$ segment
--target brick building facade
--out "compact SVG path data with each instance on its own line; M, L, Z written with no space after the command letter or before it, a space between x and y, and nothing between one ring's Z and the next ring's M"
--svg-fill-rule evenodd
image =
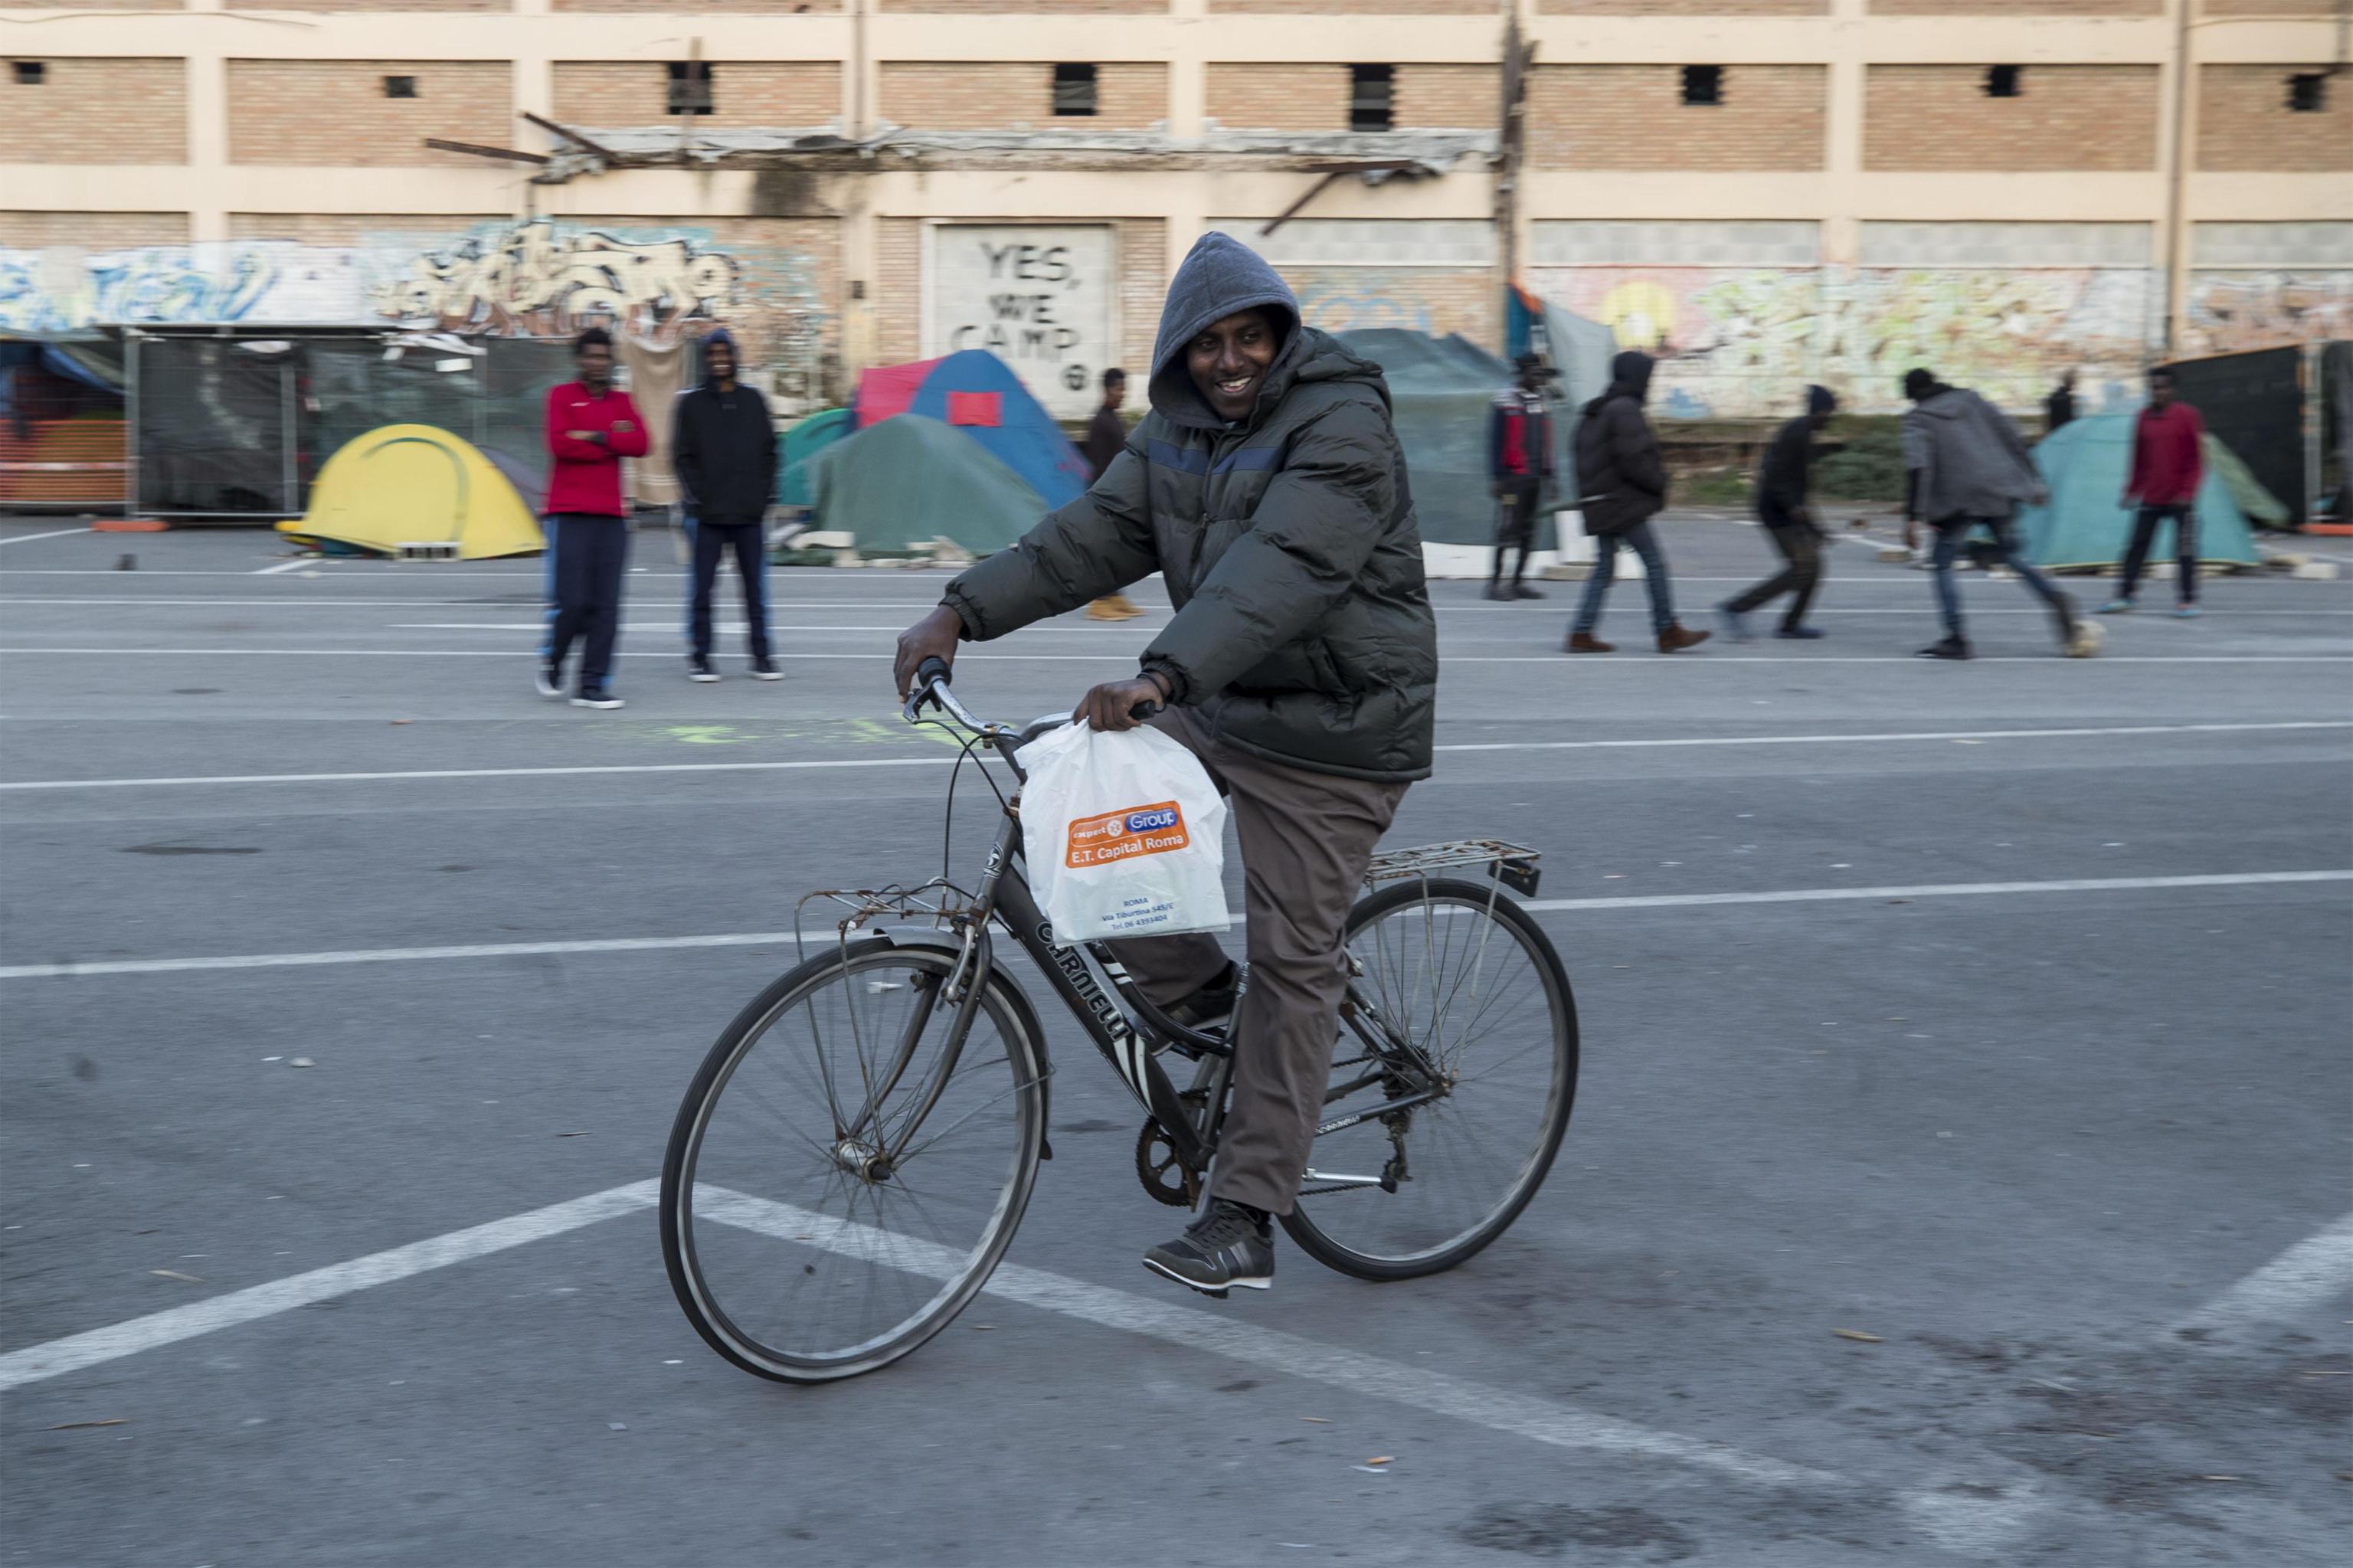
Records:
M1891 403L1890 365L1918 355L2017 401L2063 364L2121 379L2147 357L2353 331L2353 75L2337 76L2328 0L276 0L301 26L224 26L215 0L74 0L6 38L0 66L0 328L215 313L245 321L341 319L532 333L610 317L654 334L733 323L765 369L805 400L839 391L855 370L977 341L1061 344L1021 372L1062 408L1104 363L1145 366L1168 270L1205 228L1225 228L1266 252L1321 325L1455 332L1496 344L1507 254L1521 281L1660 353L1668 413L1753 415L1780 409L1806 380L1829 381L1865 408ZM1503 16L1513 8L1537 51L1525 101L1525 153L1507 236L1495 220Z

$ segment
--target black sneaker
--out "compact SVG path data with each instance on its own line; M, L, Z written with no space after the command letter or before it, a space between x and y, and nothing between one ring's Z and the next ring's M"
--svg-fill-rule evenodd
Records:
M558 699L563 695L563 690L560 668L553 664L543 663L535 675L535 689L541 697L550 699Z
M759 681L771 682L782 680L782 673L767 656L755 656L751 662L749 673L752 678Z
M1262 1213L1226 1200L1212 1198L1204 1212L1177 1240L1154 1248L1143 1258L1145 1267L1214 1298L1224 1298L1229 1287L1271 1288L1274 1266L1270 1219Z
M708 657L698 655L690 658L687 679L695 683L709 683L717 682L720 677Z
M1915 657L1950 661L1967 661L1973 658L1973 652L1967 640L1958 636L1948 636L1936 643L1917 652Z
M1511 597L1517 599L1525 600L1542 599L1547 597L1543 591L1533 588L1522 582L1515 581L1511 586Z
M572 705L600 710L615 710L625 706L623 700L610 691L609 687L600 685L592 687L584 687L570 699Z

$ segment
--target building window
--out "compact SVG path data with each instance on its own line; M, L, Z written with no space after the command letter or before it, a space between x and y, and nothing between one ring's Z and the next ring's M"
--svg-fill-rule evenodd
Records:
M2292 112L2322 112L2326 110L2327 77L2323 72L2292 74L2287 79L2288 90L2286 106Z
M1356 132L1386 132L1393 129L1394 69L1391 65L1351 65L1350 130Z
M1054 117L1092 117L1098 113L1097 87L1097 67L1092 64L1056 64L1053 68L1051 112Z
M1723 102L1723 88L1724 68L1717 66L1686 66L1681 71L1681 101L1684 105L1716 106Z
M14 79L17 85L36 86L44 85L46 81L46 63L38 61L19 60L12 62Z
M387 75L383 79L383 95L388 99L415 99L418 97L417 77L406 75Z
M2022 68L2015 65L1998 65L1988 68L1984 84L1985 94L1990 98L2010 99L2022 96Z
M712 69L709 62L696 60L667 63L668 87L667 112L672 115L709 115L713 111Z

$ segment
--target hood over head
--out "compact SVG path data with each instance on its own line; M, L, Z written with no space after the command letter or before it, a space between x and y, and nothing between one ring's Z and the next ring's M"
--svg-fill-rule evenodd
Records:
M743 367L741 351L733 334L724 326L714 328L702 338L703 353L701 384L706 387L713 385L714 379L709 366L708 352L713 345L725 345L734 360L737 377L740 381Z
M1588 415L1598 413L1604 404L1620 396L1631 397L1638 404L1645 401L1655 365L1652 357L1641 352L1629 350L1617 354L1610 362L1612 380L1609 387L1585 406L1582 412Z
M1195 335L1212 323L1246 309L1266 310L1284 341L1260 397L1279 391L1291 378L1278 374L1303 350L1297 302L1288 286L1261 257L1226 233L1211 231L1198 239L1172 279L1155 344L1148 392L1151 407L1173 422L1194 428L1217 429L1224 425L1199 393L1184 364L1184 351Z
M1838 400L1835 395L1827 388L1819 385L1810 385L1807 389L1806 410L1809 415L1829 414L1835 411L1838 406Z

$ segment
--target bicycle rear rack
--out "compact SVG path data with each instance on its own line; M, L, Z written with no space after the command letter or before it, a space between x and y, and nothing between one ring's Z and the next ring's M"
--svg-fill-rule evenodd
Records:
M1368 863L1364 881L1369 885L1408 878L1426 879L1439 872L1454 868L1477 867L1522 896L1535 896L1539 882L1538 851L1502 840L1472 839L1388 851L1374 855Z

